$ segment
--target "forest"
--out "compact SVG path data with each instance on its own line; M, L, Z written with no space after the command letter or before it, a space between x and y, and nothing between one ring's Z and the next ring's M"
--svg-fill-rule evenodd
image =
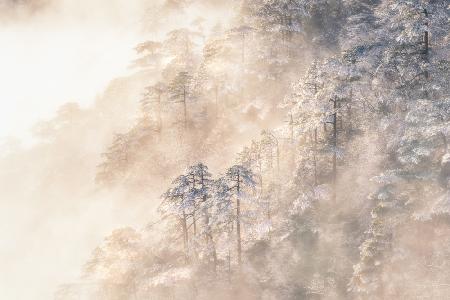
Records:
M111 218L136 221L113 229L101 226L103 216L83 203L66 208L94 215L104 235L80 266L80 278L55 286L54 300L85 299L89 300L264 299L448 299L450 292L450 44L450 3L446 0L149 0L140 21L148 38L133 46L136 58L130 62L130 74L113 80L92 107L85 108L70 102L61 107L54 118L35 125L34 134L40 141L40 158L55 161L42 185L48 185L47 195L59 195L59 189L71 190L69 199L98 198L120 204ZM26 175L23 180L30 183L39 172Z

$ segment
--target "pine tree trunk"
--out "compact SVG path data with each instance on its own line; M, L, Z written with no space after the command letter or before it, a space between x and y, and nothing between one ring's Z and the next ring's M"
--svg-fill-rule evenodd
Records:
M184 248L186 260L186 264L188 261L188 255L189 237L187 227L187 217L184 208L183 209L183 213L182 226L183 230Z
M333 190L332 199L334 203L336 200L336 192L337 170L337 147L338 143L337 128L337 116L338 100L336 96L332 101L333 103L333 123L332 121L333 129L333 148L332 169L332 178Z
M215 119L217 123L218 117L218 110L219 112L218 103L218 88L219 87L215 86Z
M242 262L242 258L241 231L241 225L240 218L241 214L240 199L240 175L238 171L237 178L237 196L236 211L237 241L238 265L240 269Z
M242 59L241 57L242 62L242 66L244 66L245 62L245 46L246 48L245 41L245 33L243 33L242 36Z
M290 115L290 124L289 122L290 128L290 143L293 144L294 142L294 125L292 113Z
M196 220L195 217L196 219L195 208L192 214L193 222L193 232L194 236L196 236L197 228L196 224Z
M158 124L160 135L162 131L162 115L161 98L161 93L159 93L158 96Z
M232 219L232 215L229 215L229 218L227 226L228 233L227 254L227 270L228 280L230 284L231 282L231 239L234 228L234 224Z
M348 105L347 108L347 115L348 119L347 128L348 135L350 135L353 129L352 118L352 112L351 105Z
M427 9L424 9L423 13L424 13L426 19L425 20L425 30L423 38L424 48L424 54L427 55L428 55L429 47L429 40L428 23L428 13Z
M314 139L313 144L314 142L313 151L313 156L314 174L314 186L316 186L318 185L317 170L317 128L315 128L314 131Z
M187 127L187 111L186 94L186 87L184 87L183 92L183 101L184 117L184 128L186 131Z
M194 199L192 215L193 223L193 228L194 236L196 236L197 231L196 214L196 204ZM196 175L192 174L192 189L194 192L196 183L195 176Z
M228 267L227 269L228 281L231 282L231 251L232 250L228 249L227 262L227 267Z
M208 243L212 246L213 264L213 268L214 276L218 275L217 274L217 267L218 263L217 258L217 254L215 242L214 242L212 234L209 232L207 233Z
M424 48L423 52L425 56L425 61L428 62L429 44L429 33L428 29L429 21L428 22L429 15L427 9L424 9L423 12L425 16L425 31L423 37L423 44ZM425 79L429 79L429 73L427 69L424 71L424 75ZM428 93L429 92L425 91L425 97L428 98Z
M280 151L278 141L277 142L276 147L277 163L277 179L279 179L280 171Z

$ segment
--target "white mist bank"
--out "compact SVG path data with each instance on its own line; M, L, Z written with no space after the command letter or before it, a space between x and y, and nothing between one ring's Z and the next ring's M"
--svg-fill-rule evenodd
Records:
M120 197L96 193L93 181L95 166L101 152L99 145L65 145L60 149L37 145L29 130L39 121L52 118L60 105L70 101L77 102L83 107L90 107L112 79L127 74L129 64L134 55L133 46L141 40L141 26L139 22L143 1L105 0L50 1L31 14L24 2L15 8L11 1L8 7L10 11L3 10L0 19L0 102L0 145L11 136L20 139L22 144L29 146L26 151L12 145L7 149L1 148L0 159L0 263L3 269L0 279L0 299L53 299L53 294L58 284L77 280L81 266L92 250L113 227L142 223L142 219L136 218L137 213L131 206L127 215L120 207ZM4 160L7 151L13 153Z
M0 80L2 84L0 91L0 137L19 136L27 143L31 137L29 130L38 120L51 117L59 105L69 101L75 101L87 106L103 90L111 79L125 73L134 54L133 47L140 39L140 15L143 5L136 0L134 6L127 1L120 0L108 1L80 1L67 0L50 2L32 14L16 13L24 9L22 4L15 9L15 14L8 18L4 15L0 30Z

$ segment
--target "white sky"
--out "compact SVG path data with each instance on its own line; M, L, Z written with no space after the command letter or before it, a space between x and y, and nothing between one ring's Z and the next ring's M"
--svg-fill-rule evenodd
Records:
M0 26L0 139L9 136L16 136L24 139L26 143L30 142L29 130L38 120L51 117L60 105L69 101L76 101L85 106L93 101L96 95L100 94L111 79L126 72L129 63L133 56L133 45L139 41L139 1L113 0L58 0L56 5L39 12L31 17L16 18Z
M14 136L23 139L26 146L32 143L30 128L39 120L52 118L59 106L69 101L78 101L83 107L91 104L111 80L128 72L127 68L134 55L133 47L141 40L140 23L141 5L149 0L51 0L54 4L30 16L23 15L5 19L0 0L0 148L5 137ZM122 213L118 216L111 196L93 200L92 207L78 211L61 213L61 207L71 207L71 201L80 201L69 196L60 198L62 204L51 211L42 219L35 205L42 206L38 197L28 194L28 187L24 185L24 192L19 191L10 196L4 187L0 189L0 210L6 214L0 226L0 235L5 237L0 243L9 243L0 246L0 260L8 272L0 276L0 298L21 300L36 299L51 299L57 283L69 281L68 276L79 274L82 257L91 251L90 246L79 243L91 239L102 239L119 218L127 218L125 224L132 224L132 219ZM63 243L67 247L62 254L51 247L56 243ZM6 170L14 175L16 170ZM67 228L72 233L67 237Z

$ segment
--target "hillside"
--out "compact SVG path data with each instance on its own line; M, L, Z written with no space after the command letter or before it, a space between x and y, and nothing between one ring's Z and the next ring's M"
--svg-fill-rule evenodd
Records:
M446 299L450 293L450 153L448 142L450 131L450 7L447 1L403 0L396 1L378 0L313 1L289 0L180 1L154 1L143 19L151 38L135 46L137 58L132 63L133 75L116 79L91 108L82 109L74 104L63 105L55 119L36 127L43 159L48 155L55 164L53 176L47 178L48 194L71 189L73 199L92 192L121 205L114 215L136 216L136 222L113 230L93 252L82 268L84 274L75 282L68 282L57 289L54 299ZM178 27L178 18L188 24ZM73 207L83 213L83 205ZM65 174L78 174L67 179Z

